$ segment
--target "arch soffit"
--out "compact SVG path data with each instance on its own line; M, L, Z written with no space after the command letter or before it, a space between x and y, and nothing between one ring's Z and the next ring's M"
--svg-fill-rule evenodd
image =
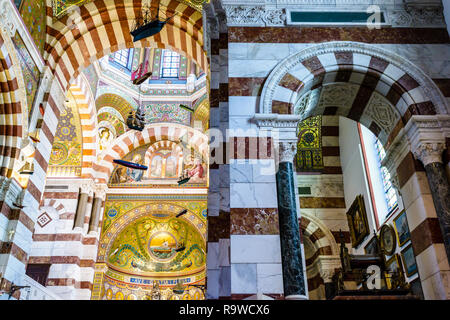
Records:
M416 95L405 89L401 99L406 97L404 93L409 92L407 104L420 103L424 102L425 97L431 101L434 106L436 113L442 114L446 114L450 113L450 107L440 91L431 79L420 69L412 63L397 54L368 44L342 41L344 42L329 42L313 46L287 57L276 66L269 75L262 92L262 97L260 101L260 110L264 113L272 113L272 101L276 99L277 90L280 86L280 83L284 77L300 67L304 61L321 56L327 64L323 66L322 74L326 74L330 72L337 72L339 65L331 55L338 52L350 52L354 54L358 54L362 57L369 58L374 57L383 60L389 64L394 71L393 75L381 74L380 80L394 84L399 77L395 78L395 72L405 74L417 82L422 92ZM302 86L290 91L289 103L296 103L297 97L308 92L312 85L315 76L305 68L306 72L298 72L298 76L297 81L301 82ZM369 69L368 60L366 65L347 64L347 67L351 66L353 72L367 74ZM405 110L397 110L396 111L403 115Z
M133 130L128 131L115 139L108 148L103 151L99 156L99 160L95 166L97 177L104 182L108 180L114 168L113 160L117 158L122 158L131 151L141 146L163 140L167 140L179 143L182 137L187 134L190 145L203 156L206 162L208 161L208 137L203 133L191 127L179 124L169 123L158 123L147 125L142 132L137 132Z
M307 228L305 229L303 225L301 223L300 225L304 234L304 236L308 236L309 238L311 236L313 232L309 231L313 228L309 227L310 225L316 227L315 229L314 227L314 232L318 229L320 229L325 236L326 245L330 246L332 251L332 255L339 255L339 248L332 233L331 232L328 227L327 227L317 218L313 216L312 215L302 211L301 216L309 221L309 223ZM314 242L312 243L316 246ZM315 248L317 249L320 247Z
M204 70L208 69L206 55L203 49L203 37L202 14L194 10L187 10L188 6L175 0L162 0L162 6L167 8L169 17L176 12L175 17L169 21L164 29L150 40L146 39L133 43L131 36L127 31L113 34L114 40L110 42L106 32L108 26L119 24L119 28L131 29L138 8L133 0L124 0L120 5L116 5L116 1L106 1L101 3L89 2L79 7L79 14L70 17L66 16L52 21L51 28L53 32L51 36L47 38L47 46L51 49L46 53L44 58L49 61L49 65L65 89L72 75L77 76L81 67L85 67L99 58L116 50L134 47L157 47L168 48L182 53L187 57L197 62ZM80 46L79 42L87 37L91 39L94 29L100 38L104 35L109 40L104 42L101 49L93 48L77 55ZM78 34L75 38L73 34L72 25L77 25ZM187 45L192 43L193 47L188 46L184 49L178 47L182 47L183 40ZM103 22L103 15L110 18L107 24ZM63 38L65 42L64 47L58 44ZM179 37L183 38L180 43L174 41L180 41ZM123 22L127 22L127 26L123 26ZM70 61L76 60L74 64ZM68 46L72 50L67 50Z

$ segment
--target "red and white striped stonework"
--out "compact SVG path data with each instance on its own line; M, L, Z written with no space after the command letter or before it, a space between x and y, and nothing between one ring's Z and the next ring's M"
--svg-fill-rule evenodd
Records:
M0 176L11 177L14 163L14 160L18 158L20 151L20 139L22 136L22 110L24 107L21 103L20 99L18 79L16 73L13 63L12 57L10 52L12 44L9 36L0 31L0 120Z
M199 131L181 124L163 123L165 124L151 124L146 126L142 132L130 131L125 133L116 139L113 144L103 151L98 162L93 166L99 183L107 183L114 167L113 160L122 158L134 149L144 145L154 143L161 140L168 140L179 144L183 136L187 134L189 144L198 152L203 155L204 159L208 159L209 155L208 139L207 136Z
M97 0L85 4L79 7L79 14L73 21L67 16L57 20L53 19L51 6L47 5L47 34L44 58L64 88L68 87L71 80L79 74L81 68L89 66L95 60L121 49L130 48L134 46L141 47L155 47L163 48L167 47L183 53L198 64L204 70L208 70L208 64L203 48L202 17L201 13L184 4L174 0L161 0L161 15L169 17L176 14L159 33L151 38L134 43L130 31L137 15L141 10L141 2L130 0L107 1L103 0ZM157 8L159 1L153 0L150 4Z
M88 233L88 228L91 216L93 196L99 196L91 192L87 202L83 229L74 229L75 212L77 208L80 184L86 183L85 179L60 180L56 179L47 179L47 185L53 189L49 189L44 193L43 198L33 236L33 241L28 264L51 264L46 284L47 288L64 299L89 299L92 287L95 259L97 254L99 234L98 229L101 224L98 225L95 233Z
M95 99L93 95L89 84L83 73L81 74L75 79L75 82L70 86L70 90L75 99L79 114L81 123L82 135L82 169L81 178L92 178L95 174L93 170L93 165L96 161L97 147L97 137L96 130L98 126L96 114Z
M446 73L431 67L436 64L435 59L447 59L449 37L445 29L396 28L367 30L363 28L346 28L247 27L228 27L229 116L231 129L249 130L253 128L252 119L255 113L301 114L303 119L315 115L323 115L324 121L332 120L332 116L344 116L362 123L377 136L387 149L392 145L412 115L431 115L445 113L442 94L433 87L432 77L448 95L448 77ZM423 288L430 297L435 297L434 292L444 292L449 289L433 289L431 283L445 282L448 266L439 266L440 257L445 256L442 241L434 234L439 234L436 215L430 208L434 208L423 168L409 152L397 167L396 174L402 177L401 186L407 186L401 195L406 199L404 192L413 193L405 202L409 221L409 212L419 221L410 223L412 234L420 234L426 241L414 235L412 241L422 245L416 254ZM342 194L300 195L300 209L305 215L312 214L324 217L322 221L338 241L338 230L342 228L347 246L350 241L345 219L346 208L342 185L342 173L339 154L339 125L322 123L324 168L322 175L333 176L337 186L341 178ZM233 207L253 207L252 192L267 201L267 195L276 191L264 191L253 182L255 175L242 174L255 165L237 164L230 166L231 182L230 206L233 214ZM237 274L244 274L256 282L258 278L258 259L263 259L263 249L259 257L239 258L238 249L233 250L233 239L243 235L231 234L232 292L242 297L261 290L249 283L240 287L235 282L244 281ZM343 87L342 96L351 96L352 100L344 105L331 102L323 107L314 104L312 109L299 109L299 101L309 92L318 96L337 84ZM383 115L374 111L374 102L380 95L391 108ZM426 69L422 71L405 58L391 52L408 52L408 58ZM431 51L443 50L446 54L432 57L424 53L424 48ZM251 134L239 134L245 145L253 138ZM231 221L238 221L242 225L251 219L235 217ZM255 210L235 211L245 217ZM322 282L309 280L310 290ZM320 185L320 181L315 182L310 178L311 188ZM234 291L234 287L241 290L255 290L247 293ZM373 45L364 45L361 41L369 42ZM238 225L231 230L240 230ZM415 176L419 169L419 179ZM232 272L235 265L237 273ZM341 41L334 44L329 41Z

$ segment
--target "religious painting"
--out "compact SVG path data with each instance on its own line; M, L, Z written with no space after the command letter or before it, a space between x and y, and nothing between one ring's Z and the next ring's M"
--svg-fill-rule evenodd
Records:
M378 237L377 237L376 233L368 242L364 248L365 253L369 255L378 255L379 251Z
M99 137L99 151L101 152L105 150L111 143L114 139L114 135L111 129L107 127L100 127L98 131Z
M119 165L115 165L110 181L110 186L137 186L135 187L164 185L165 186L178 186L178 181L181 176L189 177L189 181L185 185L195 186L196 187L205 186L207 182L207 165L201 154L194 150L183 152L183 148L174 142L166 141L162 142L157 142L152 145L148 144L135 149L122 159L147 166L148 170L141 170L129 168L125 168Z
M403 271L400 259L399 258L398 254L394 254L386 263L386 284L388 289L392 289L394 288L394 284L396 281L392 280L397 276L403 277Z
M353 247L357 247L369 234L369 228L367 220L367 216L365 208L363 196L362 195L358 195L352 204L350 208L346 213L350 232Z
M404 245L410 238L410 233L409 229L406 215L406 211L402 211L394 220L394 225L397 236L398 242L400 247Z
M403 264L405 268L406 274L409 277L415 274L418 270L417 271L417 266L414 254L412 245L410 243L406 248L401 251L401 253Z

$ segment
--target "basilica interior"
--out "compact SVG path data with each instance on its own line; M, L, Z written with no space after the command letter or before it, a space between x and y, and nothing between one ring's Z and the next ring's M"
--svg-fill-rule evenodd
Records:
M450 3L445 0L350 0L346 1L308 0L0 0L0 300L344 300L373 299L410 300L450 300Z

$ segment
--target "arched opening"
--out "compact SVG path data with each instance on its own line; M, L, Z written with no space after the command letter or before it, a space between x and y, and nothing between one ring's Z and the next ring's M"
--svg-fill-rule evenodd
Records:
M332 233L336 243L342 242L352 253L361 255L373 253L373 245L379 242L381 227L395 230L399 221L413 229L418 218L411 202L411 189L405 185L411 173L405 177L404 165L411 162L413 174L424 170L413 156L416 139L410 132L414 119L439 114L448 115L448 105L436 85L419 69L409 62L390 52L362 43L331 42L309 47L284 59L271 72L265 83L260 101L260 114L255 117L261 127L279 129L279 147L280 161L294 161L293 174L297 190L293 189L299 198L297 205L304 214L319 216ZM374 192L376 185L370 175L369 165L374 166L375 162L368 161L368 151L363 144L376 141L386 154L377 164L376 173L381 175L383 171L389 174L388 183L396 188L395 194L398 204L389 209L389 200L383 198L386 191ZM323 298L322 280L314 254L317 250L310 238L306 241L303 233L306 269L317 276L315 280L309 279L316 293L310 290L311 298ZM403 242L395 243L392 251L385 255L385 267L389 273L389 268L396 264L401 266L401 257L420 240L403 237ZM362 223L363 228L356 228L351 216L358 198L362 199L359 205L368 222ZM408 271L400 276L408 283L420 286L420 281L415 272ZM413 258L406 263L420 275L421 269ZM370 132L373 138L361 137L364 130ZM288 133L287 127L292 127L292 134ZM336 272L341 266L336 266Z

